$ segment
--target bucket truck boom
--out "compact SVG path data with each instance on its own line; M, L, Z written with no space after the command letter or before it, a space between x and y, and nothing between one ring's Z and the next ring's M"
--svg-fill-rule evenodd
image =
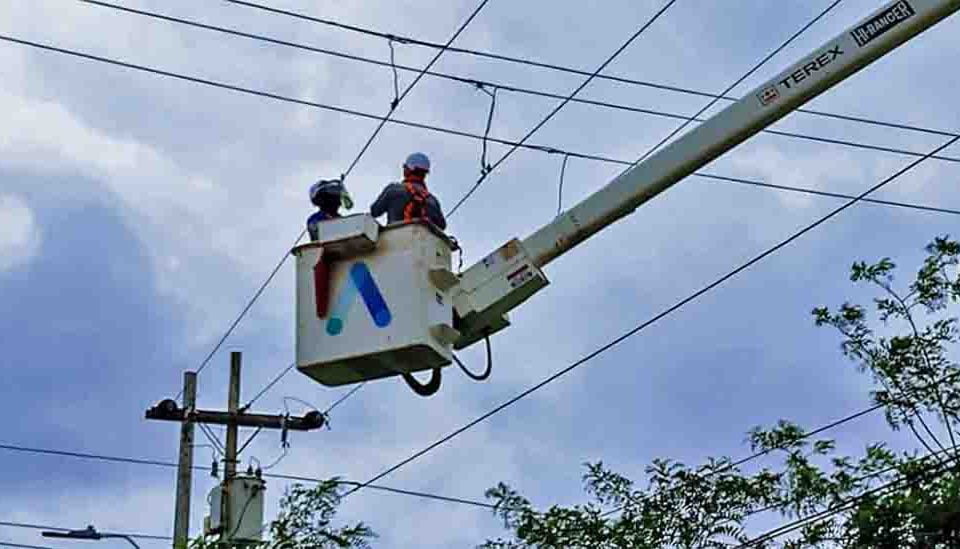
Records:
M960 0L899 0L891 2L821 46L739 100L638 164L625 171L608 184L523 240L514 239L464 272L455 294L455 305L459 320L457 327L462 334L455 347L462 348L509 325L506 313L548 284L541 268L723 154L874 61L959 9Z
M416 386L408 374L421 370L434 370L433 392L439 385L439 370L456 359L452 353L509 326L508 313L548 284L543 267L697 170L936 23L960 9L960 0L893 0L707 120L626 171L605 186L523 240L512 239L458 276L451 271L451 253L456 244L427 223L379 225L368 215L358 215L322 222L319 241L294 248L297 259L297 366L300 371L326 385L342 385L401 374L421 394L432 394Z

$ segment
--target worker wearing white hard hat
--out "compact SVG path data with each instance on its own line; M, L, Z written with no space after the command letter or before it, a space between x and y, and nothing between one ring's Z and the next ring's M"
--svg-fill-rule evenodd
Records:
M428 191L425 179L431 168L430 161L426 154L415 152L408 156L403 165L403 182L393 183L386 186L377 199L371 206L371 213L375 218L386 214L388 223L407 222L423 219L428 221L442 230L446 228L446 222L439 202L436 197Z
M309 193L310 201L319 209L307 218L307 227L311 240L315 241L319 239L319 224L323 221L341 216L339 209L343 207L348 210L353 207L353 202L343 183L337 179L330 180L320 180L310 186Z

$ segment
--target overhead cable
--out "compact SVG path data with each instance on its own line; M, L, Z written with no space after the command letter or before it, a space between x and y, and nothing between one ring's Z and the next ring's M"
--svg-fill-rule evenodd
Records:
M0 40L12 43L148 73L279 101L326 110L357 117L380 120L377 115L244 87L141 65L0 34ZM523 148L540 152L627 166L634 162L597 155L575 152L547 146L511 141L490 136L486 140L518 148ZM778 190L842 199L854 199L853 195L823 191L801 187L771 184L740 178L699 172L694 175L719 181L732 182ZM202 371L245 316L285 263L288 253L284 255L200 365L196 372ZM880 205L959 215L960 210L871 198L861 198L858 202L866 202ZM482 135L398 119L389 119L391 123L441 133L480 140L485 139ZM289 367L270 383L274 384L293 369ZM914 155L921 154L910 151L891 151L903 154ZM305 228L294 242L294 247L306 233ZM948 157L932 156L941 160L953 160ZM256 400L273 385L257 394Z
M559 103L518 142L514 144L492 165L486 164L486 146L488 141L494 141L488 137L496 102L496 90L487 93L491 95L491 105L484 135L482 136L483 150L481 161L481 174L478 180L466 194L446 215L450 216L470 197L488 176L504 162L561 110L592 81L594 76L605 68L639 37L671 7L675 4L677 0L669 0L665 4L604 61L593 74L586 79L572 92ZM410 373L404 373L402 377L414 392L422 396L429 396L437 392L440 385L440 369L432 369L432 374L429 382L425 384L418 382ZM421 72L414 84L423 76ZM377 131L387 120L385 117Z
M804 441L887 407L888 404L880 403L849 415L810 431L805 431L795 438L783 442L787 444ZM785 444L769 447L729 463L704 475L703 478L707 479L733 470L745 464L785 448ZM925 390L934 389L945 383L956 381L960 377L960 373L952 373L924 386L918 387L908 392L919 393ZM601 516L608 516L622 510L625 506L621 506L605 513ZM946 450L934 451L930 456L937 458Z
M278 8L246 0L227 0L227 2L237 5L308 21L380 38L390 38L407 44L437 49L444 45L407 36L384 32L306 14ZM804 114L897 129L913 131L946 137L955 137L956 133L939 130L904 123L881 121L872 118L803 108L794 111ZM524 58L465 48L450 47L445 50L452 53L464 54L583 76L591 76L591 71ZM595 77L599 79L706 98L718 98L732 102L741 98L730 96L718 96L707 91L601 73Z
M376 138L399 104L424 76L424 72L429 70L445 51L441 49L399 96L395 97L387 114L379 118L379 123L358 154L343 174L344 178L349 175ZM284 255L259 288L198 367L196 373L201 372L224 343L273 279L285 263L289 254L285 251ZM163 19L173 22L185 23L189 21L134 9L114 4L92 0L79 0L85 3ZM482 0L479 4L448 41L446 45L449 46L466 28L490 0ZM306 232L304 229L295 240L294 247L302 239ZM182 390L177 394L177 400L182 394ZM213 26L203 26L212 30ZM392 40L391 43L391 58L392 56ZM142 70L146 67L136 67ZM135 67L124 64L130 68ZM156 71L149 71L160 74ZM96 60L106 60L102 58ZM86 57L92 59L95 57Z
M490 0L482 0L463 22L445 44L423 68L409 85L400 94L396 95L398 88L398 77L394 65L394 85L395 95L390 104L390 108L386 114L380 118L376 127L354 159L341 176L341 180L346 179L370 147L385 125L391 118L396 109L403 100L421 80L425 74L440 58L446 50L463 32L477 16ZM270 389L274 384L285 376L292 369L288 367L267 386L258 393L254 400L258 399ZM388 40L390 49L391 65L394 61L393 40ZM287 259L288 255L284 255L277 267L278 270ZM297 243L302 238L306 231L305 228L297 239Z
M572 92L553 108L549 113L530 129L518 143L512 146L493 164L485 168L478 179L447 213L447 217L453 215L476 191L483 183L489 175L509 158L525 143L586 87L599 74L674 5L677 0L669 0L622 44L593 72Z
M254 294L247 302L241 311L208 354L206 356L195 371L198 375L207 366L213 357L222 346L266 289L270 284L284 264L289 254L289 251L285 251L284 255L262 283ZM306 233L306 229L304 229L293 243L295 247ZM183 389L181 388L175 400L179 400L183 393ZM6 40L8 38L0 35L0 39Z
M107 462L173 468L179 467L176 463L144 459L50 449L0 443L0 450L4 450L25 453L84 459ZM485 502L378 485L366 484L365 488L392 493L493 509L496 505ZM796 440L805 440L861 418L885 407L885 404L877 404L844 417L802 434ZM732 462L724 467L709 474L708 477L728 471L765 456L781 448L771 447ZM323 482L323 479L298 475L284 474L264 474L265 477L304 482ZM950 382L960 377L960 373L952 373L929 385L916 388L914 392L919 392L940 384ZM347 486L360 486L366 483L353 481L339 480L339 484ZM192 466L193 470L210 471L210 467ZM327 413L338 404L339 400L327 409ZM347 395L357 390L362 384L358 384Z
M15 543L11 542L0 541L0 547L7 547L23 549L57 549L52 547L46 546L32 545Z
M949 462L958 460L956 454L945 462L937 462L927 466L915 474L904 474L882 485L864 492L858 495L839 502L822 511L809 514L775 528L742 544L738 545L733 549L745 549L751 547L767 547L766 543L797 530L824 522L839 514L853 509L862 502L891 493L896 490L900 490L913 487L927 480L933 480L952 471ZM930 459L931 455L927 455L922 458L910 460L911 463L920 462ZM924 478L930 474L934 478Z
M751 69L734 82L719 96L715 98L692 117L686 120L669 134L627 167L622 170L621 175L625 173L647 158L652 153L689 125L692 121L698 118L718 101L720 97L726 94L758 70L771 59L836 7L843 0L835 0L790 37L762 59ZM451 210L449 216L464 204L476 191L484 181L485 177L481 177L459 200ZM510 152L516 151L515 147Z
M296 362L292 362L276 376L252 398L240 409L247 410L260 398L274 386L288 373L296 366Z
M652 325L653 325L718 287L828 221L859 201L907 173L929 157L956 143L960 136L951 139L934 149L923 158L915 160L847 202L744 263L647 320L639 324L573 363L536 384L461 427L371 478L368 482L376 482L460 435L486 420L604 353ZM350 494L364 487L358 486L346 494Z
M116 456L109 455L32 447L22 445L0 444L0 450L32 454L74 458L113 463L119 463L135 465L144 465L167 468L177 468L179 464L164 461ZM491 508L495 506L485 502L435 494L380 485L370 485L365 487L378 491L427 499L469 505L477 507ZM303 482L324 483L324 479L304 476L274 473L263 473L263 477ZM345 486L357 486L362 484L358 481L340 480L336 483ZM200 466L192 466L193 470L209 472L212 468Z
M834 0L812 19L762 59L749 70L741 76L716 97L712 99L697 112L692 118L698 118L716 104L721 97L725 96L761 68L774 57L782 51L840 4L843 0ZM622 175L643 161L678 134L691 123L692 119L683 122L656 144L650 148L629 167L624 169L620 174ZM945 449L929 427L923 415L913 406L916 416L925 430L933 439L941 449ZM916 429L912 422L908 425L915 436L929 452L933 453L934 451Z
M21 45L171 78L293 104L335 112L356 117L378 120L380 116L360 111L291 97L141 65L0 34L0 41ZM555 154L616 165L629 166L633 161L594 154L571 151L548 146L518 142L490 136L488 141L510 146L514 146L547 154ZM835 198L852 199L853 195L823 191L796 186L777 185L748 179L701 172L692 175L720 181L732 182L778 190ZM400 119L390 119L391 123L434 132L479 140L483 139L483 135ZM960 210L894 201L866 198L861 202L957 215ZM886 150L900 154L928 158L924 154L913 151ZM254 298L259 296L273 278L268 277ZM248 311L255 299L251 299L241 313L241 318ZM953 161L957 159L935 155L929 158ZM274 277L282 264L282 260L270 274ZM205 366L214 353L210 353L201 366ZM306 233L304 229L297 241ZM231 327L236 327L237 321ZM854 146L860 145L845 143Z
M324 412L325 415L329 414L332 410L341 404L352 396L363 387L366 383L366 381L356 384L356 385L330 405Z
M735 81L716 97L712 99L690 119L683 122L636 160L633 164L634 167L648 157L689 125L695 119L701 116L721 99L764 66L768 62L787 47L840 4L844 0L834 0L815 16L775 49L769 53Z
M137 9L98 0L77 0L84 3L117 10L160 20L287 47L408 72L421 72L429 76L453 81L481 89L500 90L553 99L565 99L563 95L546 91L509 85L505 83L460 76L403 65L270 37L229 28ZM828 144L916 156L922 156L922 153L894 147L888 147L795 132L781 131L767 128L764 133L785 137L806 140ZM578 97L573 97L570 102L684 121L702 122L706 119L672 112ZM957 134L927 128L840 115L850 121L935 135L951 137ZM945 156L936 159L951 162L960 162L960 158Z
M67 532L72 530L69 528L20 522L0 521L0 526L39 530ZM110 534L118 534L137 539L158 540L160 541L171 540L172 536L165 536L134 533L128 533L111 531Z
M482 0L473 11L463 22L456 31L439 50L426 66L423 68L415 78L393 102L388 113L381 118L377 126L360 151L344 173L342 177L345 178L349 175L371 145L382 129L391 117L397 106L410 92L420 81L428 70L436 63L443 54L471 23L490 0ZM392 46L394 40L387 38Z

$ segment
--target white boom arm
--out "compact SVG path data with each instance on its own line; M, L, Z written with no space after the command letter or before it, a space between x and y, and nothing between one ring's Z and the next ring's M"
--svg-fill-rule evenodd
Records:
M456 345L460 348L508 325L506 314L548 283L540 268L664 191L679 181L869 64L960 9L960 0L894 0L870 15L709 119L616 178L608 184L522 241L514 239L463 273L455 299L462 339Z

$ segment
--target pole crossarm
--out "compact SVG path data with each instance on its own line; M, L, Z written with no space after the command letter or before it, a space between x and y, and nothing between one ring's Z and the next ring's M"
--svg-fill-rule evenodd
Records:
M219 425L276 429L284 429L298 431L307 431L316 429L324 426L327 421L320 411L312 411L302 416L290 416L242 412L232 413L223 411L205 410L185 410L179 407L172 409L166 400L147 410L145 414L146 419L179 422L188 422Z

